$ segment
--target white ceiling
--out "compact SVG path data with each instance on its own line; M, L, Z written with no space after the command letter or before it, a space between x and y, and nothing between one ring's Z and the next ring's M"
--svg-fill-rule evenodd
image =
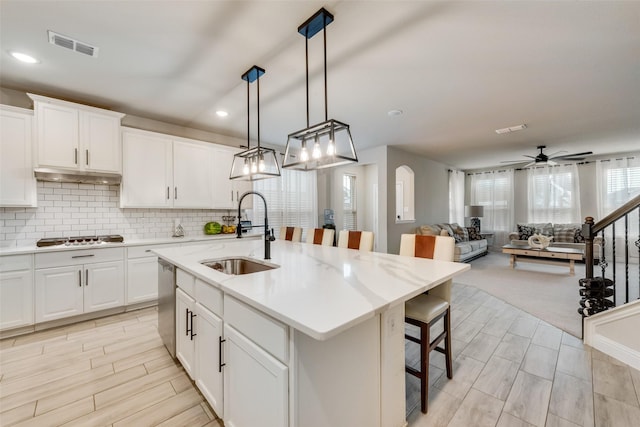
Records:
M56 1L0 1L0 83L1 87L60 97L136 115L246 139L246 83L239 77L255 63L267 70L260 80L261 134L263 143L284 146L288 134L305 127L305 41L296 28L323 6L335 15L335 21L327 27L329 117L350 124L357 150L391 144L461 169L487 167L537 153L536 145L547 145L549 153L591 151L596 155L640 150L640 1L441 1ZM322 64L322 33L309 40L311 125L324 120ZM48 43L47 29L99 47L99 56L94 59ZM9 57L10 50L26 51L42 61L28 66ZM526 123L525 131L498 136L493 130ZM213 113L220 108L231 114L223 120ZM405 113L391 118L386 113L395 108ZM255 110L252 110L252 139L255 135ZM252 104L256 99L254 83L251 87Z

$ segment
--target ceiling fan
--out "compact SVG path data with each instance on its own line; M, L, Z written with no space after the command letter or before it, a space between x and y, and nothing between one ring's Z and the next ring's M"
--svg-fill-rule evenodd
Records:
M537 165L549 165L551 166L559 164L555 160L577 161L584 160L584 156L594 154L590 151L568 154L561 154L567 151L561 151L548 155L543 152L546 146L542 145L536 148L541 151L535 156L525 155L523 156L534 160L524 160L502 161L501 163L517 164L529 162L523 167L527 167Z

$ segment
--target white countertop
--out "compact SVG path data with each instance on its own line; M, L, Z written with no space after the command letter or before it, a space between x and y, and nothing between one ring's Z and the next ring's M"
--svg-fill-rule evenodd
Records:
M172 244L206 242L237 238L235 233L230 234L205 235L187 236L174 238L172 237L143 239L127 239L122 243L110 243L87 245L74 245L66 246L62 245L43 247L38 247L35 245L19 247L0 247L0 256L16 255L38 253L86 249L97 249L117 247L124 247L163 244ZM243 236L256 238L262 235L260 232L244 233Z
M260 239L245 239L154 250L158 256L244 302L317 340L326 340L353 326L413 297L471 268L469 264L438 261L427 259L353 250L334 247L276 240L271 246L271 259L267 263L278 265L277 269L237 276L227 275L200 264L201 261L224 257L245 256L264 262L264 242Z

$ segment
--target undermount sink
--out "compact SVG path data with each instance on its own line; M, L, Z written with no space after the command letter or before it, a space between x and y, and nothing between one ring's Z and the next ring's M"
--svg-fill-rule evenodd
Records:
M247 258L239 257L234 257L232 258L225 258L202 261L201 264L226 274L233 275L242 275L265 271L277 268L277 266L267 264Z

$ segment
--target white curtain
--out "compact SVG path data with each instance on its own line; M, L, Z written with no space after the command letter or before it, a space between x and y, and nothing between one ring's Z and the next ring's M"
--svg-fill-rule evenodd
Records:
M457 223L462 226L464 223L464 199L465 175L463 171L453 170L449 170L449 223Z
M581 223L582 219L580 207L580 199L579 182L577 165L575 164L552 166L534 167L527 169L528 193L528 222L535 223L549 222L554 223Z
M277 230L283 226L296 226L305 229L317 227L317 175L315 171L306 172L286 169L281 169L281 178L273 178L255 181L253 185L254 190L264 195L267 202L270 228ZM262 224L264 219L264 206L262 200L254 195L251 219L254 224Z
M490 231L495 233L493 245L502 245L507 243L508 235L514 228L514 172L511 168L510 170L504 170L470 174L470 205L484 205L484 212L481 221L481 231Z

